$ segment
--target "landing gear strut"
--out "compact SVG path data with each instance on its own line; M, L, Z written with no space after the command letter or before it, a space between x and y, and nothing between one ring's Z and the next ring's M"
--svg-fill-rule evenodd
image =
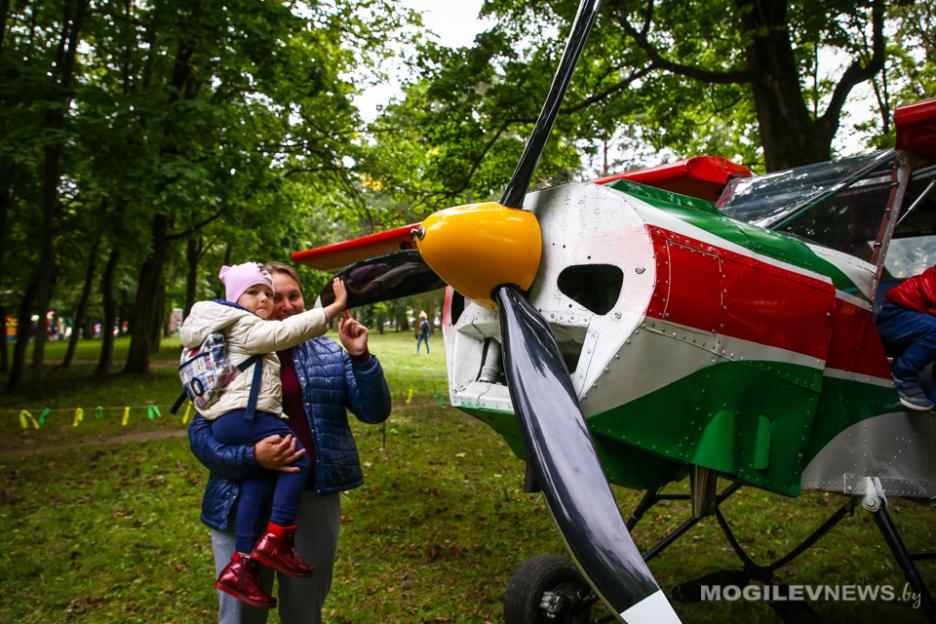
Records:
M743 587L753 582L769 584L773 582L774 572L810 548L847 516L852 515L858 503L870 513L919 602L920 609L928 621L936 623L936 603L915 566L916 561L936 559L936 552L910 552L904 544L887 510L887 500L877 482L871 478L864 497L854 495L799 544L782 557L768 564L758 564L745 552L720 509L720 505L741 487L741 482L735 482L718 494L711 486L703 503L696 506L695 496L687 494L666 494L649 490L626 522L630 531L656 503L666 500L692 500L694 513L686 522L643 553L644 561L652 560L705 516L713 515L733 551L743 564L743 570L723 570L684 583L672 589L672 597L682 602L700 601L702 586L731 586ZM579 572L569 560L556 555L544 555L528 560L512 577L505 596L505 624L595 624L614 621L614 616L591 620L591 609L597 598ZM822 621L805 601L778 600L769 603L782 621L803 624Z
M936 622L936 603L922 579L913 561L918 560L933 558L933 553L912 553L907 550L887 510L887 500L878 484L873 479L871 485L874 491L870 491L862 499L863 508L870 512L877 526L888 545L909 584L920 600L920 608L930 622Z

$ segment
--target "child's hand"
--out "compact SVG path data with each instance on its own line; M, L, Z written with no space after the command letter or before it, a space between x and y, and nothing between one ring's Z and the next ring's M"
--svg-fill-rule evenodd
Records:
M347 291L344 283L342 279L335 277L332 283L333 291L335 295L335 301L324 308L329 319L334 319L345 310L347 303Z
M332 283L335 296L335 300L332 305L338 306L337 313L343 312L347 305L347 292L345 284L341 278L335 277Z

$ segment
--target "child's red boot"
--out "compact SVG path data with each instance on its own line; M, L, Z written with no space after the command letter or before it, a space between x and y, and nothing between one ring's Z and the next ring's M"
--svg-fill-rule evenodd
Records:
M215 583L215 587L254 607L268 609L274 608L277 602L275 598L264 592L260 584L258 563L252 557L240 552L234 552L231 561L224 569Z
M269 522L266 530L257 542L255 547L250 556L263 564L273 568L286 575L296 577L305 577L313 575L313 567L301 561L295 549L295 541L296 525L282 526Z

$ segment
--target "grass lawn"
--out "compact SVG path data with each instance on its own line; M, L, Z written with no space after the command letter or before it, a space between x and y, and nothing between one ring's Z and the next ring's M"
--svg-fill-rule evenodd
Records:
M168 407L179 391L175 371L178 342L166 341L149 379L118 376L105 380L90 380L99 342L83 341L73 371L50 370L42 399L0 395L0 528L8 544L0 553L0 623L204 623L214 619L215 599L208 533L197 519L206 472L189 452L180 416L170 416ZM415 356L413 335L391 333L372 337L371 349L383 362L393 391L394 411L385 427L354 424L366 476L366 485L343 496L342 535L333 589L325 608L331 624L473 623L500 622L503 591L513 571L528 557L541 553L563 553L563 545L539 495L523 493L523 466L486 425L446 406L445 357L437 336L431 356ZM814 548L777 573L780 582L802 584L890 584L902 592L905 583L869 515L859 509ZM765 563L800 541L845 501L840 497L809 493L793 500L746 487L722 507L754 559ZM714 570L740 567L712 518L707 518L653 561L651 567L664 590ZM923 622L922 614L899 602L819 602L814 607L830 622ZM684 622L780 622L763 602L724 602L674 605ZM890 512L911 549L932 549L936 543L934 510L894 500ZM689 517L684 503L664 503L651 511L633 533L637 543L647 548ZM37 416L44 407L51 408L41 429L21 430L18 415L23 408ZM615 489L620 504L628 513L639 501L639 492ZM927 560L918 564L930 587L936 590L936 563ZM50 362L61 357L65 344L49 344ZM145 404L159 404L162 418L147 418ZM122 363L128 345L121 339L115 363ZM75 407L84 409L84 420L73 427ZM122 425L123 406L131 406L129 423ZM96 419L95 406L108 408Z

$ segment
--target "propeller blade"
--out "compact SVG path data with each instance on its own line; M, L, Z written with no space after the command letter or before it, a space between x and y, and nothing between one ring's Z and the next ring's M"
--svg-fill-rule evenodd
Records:
M570 377L550 328L538 312L514 286L502 286L493 293L498 306L503 341L506 376L513 407L521 428L531 464L550 511L574 558L598 595L629 624L679 622L678 618L656 582L627 530L598 459Z
M539 159L552 128L575 67L591 28L598 14L600 0L581 0L562 58L555 75L543 107L517 166L500 203L510 208L520 208Z
M426 264L417 250L404 250L363 260L344 269L336 276L343 279L348 291L348 308L409 296L442 288L446 285ZM319 295L323 306L334 302L334 293L330 281Z

